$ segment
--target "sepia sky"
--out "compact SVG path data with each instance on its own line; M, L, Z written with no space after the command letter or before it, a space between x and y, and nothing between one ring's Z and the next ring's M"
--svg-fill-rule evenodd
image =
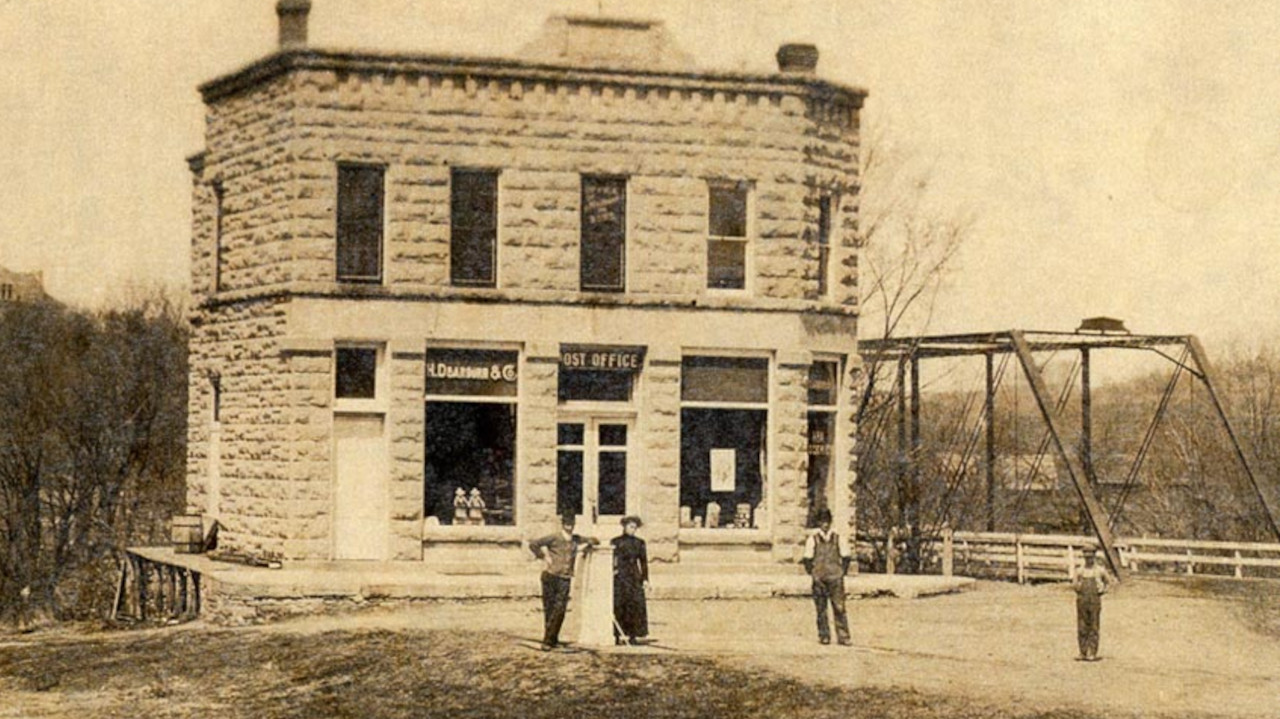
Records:
M820 46L820 75L870 90L864 123L931 168L932 190L940 203L974 215L978 224L928 329L939 332L1014 328L1071 329L1086 315L1116 315L1137 332L1195 333L1217 346L1280 336L1280 6L1263 2L994 0L990 1L769 0L312 0L311 41L317 47L499 56L515 53L552 13L605 14L663 19L679 44L706 68L770 72L779 43L807 40ZM54 297L90 307L118 297L131 284L186 286L191 182L184 159L202 148L203 111L195 85L266 55L275 46L274 0L0 0L0 264L16 270L41 270Z

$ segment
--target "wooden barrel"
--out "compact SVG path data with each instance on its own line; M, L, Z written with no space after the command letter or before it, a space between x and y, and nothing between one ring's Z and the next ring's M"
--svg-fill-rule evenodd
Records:
M203 549L203 533L201 515L175 515L171 520L171 537L175 553L189 554L200 553Z

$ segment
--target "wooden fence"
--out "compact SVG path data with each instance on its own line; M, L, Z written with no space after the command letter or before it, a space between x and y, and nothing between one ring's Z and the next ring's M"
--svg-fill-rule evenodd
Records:
M914 555L918 555L923 572L1012 579L1022 583L1038 580L1069 580L1084 563L1082 549L1097 546L1094 538L1081 535L1052 535L945 531L936 537L922 537L915 542L891 532L889 537L858 537L858 557L867 565L893 573ZM1134 573L1151 574L1208 575L1235 578L1257 577L1280 578L1280 544L1165 539L1117 538L1116 547L1123 567Z

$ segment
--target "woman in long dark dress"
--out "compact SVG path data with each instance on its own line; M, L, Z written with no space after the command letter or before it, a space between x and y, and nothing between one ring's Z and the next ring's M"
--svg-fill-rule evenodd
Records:
M645 542L634 535L642 523L638 516L628 516L622 519L623 534L613 539L614 592L615 642L620 645L624 643L624 635L631 645L640 644L639 639L648 635L647 609L645 596L648 584L647 552Z

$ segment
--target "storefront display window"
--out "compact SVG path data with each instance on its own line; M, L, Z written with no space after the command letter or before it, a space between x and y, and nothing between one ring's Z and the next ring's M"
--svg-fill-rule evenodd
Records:
M681 460L680 481L681 524L687 527L742 528L763 526L766 487L769 362L763 358L688 356L682 362Z
M510 351L448 349L427 350L425 421L425 514L447 525L515 525L515 473L517 422L517 383L518 353Z

